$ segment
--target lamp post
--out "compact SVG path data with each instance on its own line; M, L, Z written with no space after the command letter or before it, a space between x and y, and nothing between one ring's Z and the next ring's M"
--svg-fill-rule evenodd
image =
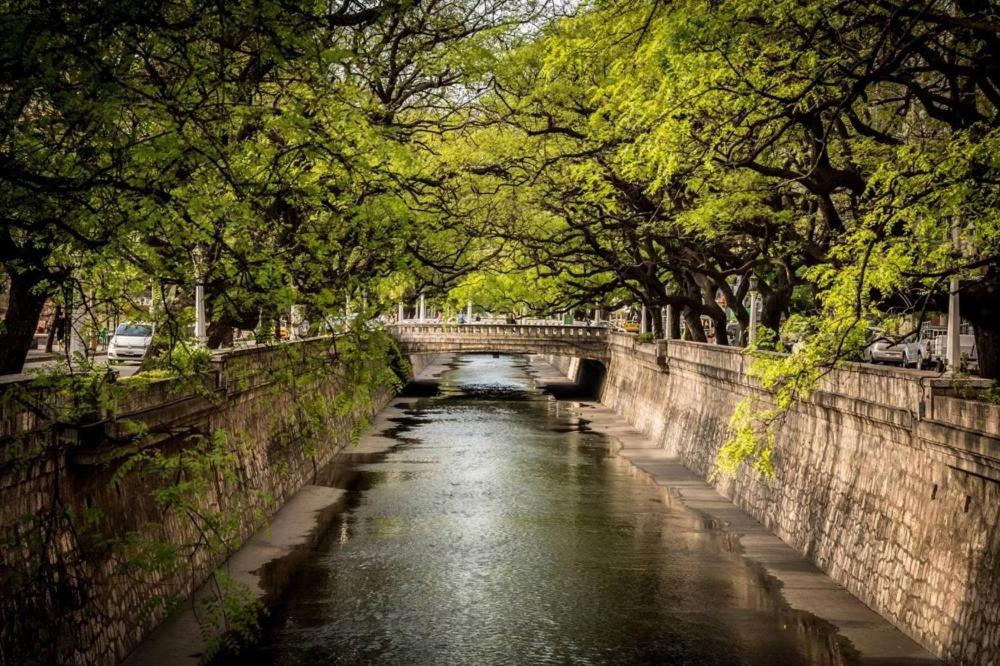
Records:
M757 318L757 296L758 280L755 275L750 275L749 280L750 312L749 322L748 345L753 346L756 340Z
M68 348L68 354L71 364L75 361L75 356L79 354L81 358L86 359L88 355L86 342L84 338L83 329L85 321L86 311L85 302L80 303L75 295L71 295L70 303L67 305L66 319L68 326L69 341ZM83 292L80 288L81 300Z
M195 322L194 335L197 343L203 345L207 343L207 329L204 290L204 249L199 245L192 250L192 258L194 266L195 276Z
M150 294L149 317L151 324L152 333L155 337L156 331L156 321L158 316L157 303L157 286L155 281L150 281Z
M419 301L419 319L422 320L426 319L426 309L425 296L421 293Z
M958 374L961 369L961 348L960 333L961 323L959 293L960 285L960 276L956 273L951 276L949 283L949 301L947 325L947 369L950 374ZM953 223L951 230L951 237L954 255L957 261L961 251L961 241L957 218Z
M398 310L397 323L401 323L404 319L404 305L401 301L398 305Z
M640 334L644 334L648 333L648 313L647 308L644 304L641 307L640 330Z
M296 305L292 305L290 308L289 317L289 324L288 331L290 340L294 340L300 338L298 329L302 321L300 310L300 306Z
M467 321L471 322L473 314L473 304L470 299L467 304L467 308L466 319Z
M665 333L664 337L667 339L673 339L674 321L675 313L673 305L668 304L665 309Z

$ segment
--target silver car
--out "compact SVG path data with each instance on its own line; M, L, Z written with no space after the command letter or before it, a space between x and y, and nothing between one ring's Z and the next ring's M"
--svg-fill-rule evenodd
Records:
M873 363L882 363L902 366L906 364L906 352L905 345L901 343L895 343L887 339L881 338L882 334L876 331L873 335L876 339L867 346L862 353L863 358L866 362Z

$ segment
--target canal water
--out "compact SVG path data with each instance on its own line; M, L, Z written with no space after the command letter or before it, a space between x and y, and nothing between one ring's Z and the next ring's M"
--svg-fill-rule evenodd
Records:
M772 583L739 556L737 544L614 454L615 441L589 429L580 411L535 389L527 359L515 356L470 355L457 357L438 378L439 391L420 391L402 403L388 433L398 443L384 454L327 470L326 481L348 489L348 506L333 522L316 551L294 573L287 591L268 609L261 641L236 661L242 664L635 664L752 665L852 664L852 651L829 625L787 608Z

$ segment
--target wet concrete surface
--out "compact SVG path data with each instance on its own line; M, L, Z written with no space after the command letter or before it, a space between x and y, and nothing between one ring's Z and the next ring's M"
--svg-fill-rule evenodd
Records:
M599 404L556 401L535 388L556 370L520 357L466 355L424 371L425 382L412 387L380 414L373 430L343 461L323 471L316 483L344 492L342 507L297 554L260 567L261 586L271 590L262 638L239 654L216 664L768 664L931 663L924 652L720 496Z

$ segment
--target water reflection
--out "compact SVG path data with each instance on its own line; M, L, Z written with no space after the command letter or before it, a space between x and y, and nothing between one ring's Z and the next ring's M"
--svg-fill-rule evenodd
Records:
M398 443L391 451L327 469L322 481L349 490L347 510L334 519L314 555L298 568L286 593L271 609L264 640L238 663L319 664L851 664L850 651L827 624L783 608L777 591L735 552L734 543L613 454L612 444L604 435L588 430L586 421L533 389L522 358L475 355L462 357L440 376L437 390L418 387L385 434Z

